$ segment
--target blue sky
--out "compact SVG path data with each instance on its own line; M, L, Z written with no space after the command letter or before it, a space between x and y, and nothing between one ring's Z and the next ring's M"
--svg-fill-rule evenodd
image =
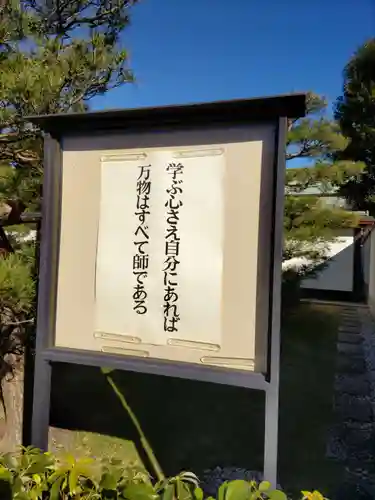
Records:
M343 67L355 49L368 38L375 35L375 0L141 0L140 4L132 9L132 25L124 34L124 46L129 50L131 66L134 70L137 80L136 85L126 85L94 100L93 109L101 109L175 104L268 95L310 90L324 95L332 102L341 93Z

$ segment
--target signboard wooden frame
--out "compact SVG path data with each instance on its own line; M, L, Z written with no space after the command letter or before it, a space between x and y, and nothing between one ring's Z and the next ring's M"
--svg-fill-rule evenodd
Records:
M276 482L279 370L281 265L285 156L287 118L298 118L305 115L305 94L296 94L283 96L166 107L33 117L29 119L45 132L43 208L40 255L34 393L32 428L32 443L43 449L48 448L48 434L50 399L51 367L52 363L67 363L103 367L200 380L239 386L265 391L266 399L265 430L265 477L272 482ZM76 144L90 137L103 138L123 133L125 137L138 133L148 136L160 137L164 134L207 132L214 130L221 136L234 130L250 126L273 127L273 160L268 164L273 173L264 182L268 182L270 197L267 201L271 215L267 223L270 244L266 277L268 289L267 331L263 332L267 339L265 362L261 371L234 370L227 367L209 366L163 359L147 358L56 345L55 337L58 294L58 274L61 245L64 236L62 220L63 192L63 151L72 142ZM80 213L75 214L83 227L85 222ZM87 149L87 144L80 149Z

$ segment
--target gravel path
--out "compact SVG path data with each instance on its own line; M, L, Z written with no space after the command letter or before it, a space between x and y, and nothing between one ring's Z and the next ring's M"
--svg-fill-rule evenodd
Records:
M338 489L335 500L373 500L375 496L375 453L374 436L375 382L375 342L374 335L375 327L367 308L363 306L348 305L341 307L341 322L338 335L337 350L337 362L334 397L334 407L336 418L336 424L332 430L328 441L327 452L328 457L341 463L345 466L345 473L342 484Z

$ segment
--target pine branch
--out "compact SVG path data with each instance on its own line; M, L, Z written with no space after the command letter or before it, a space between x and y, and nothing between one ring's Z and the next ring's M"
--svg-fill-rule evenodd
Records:
M32 224L37 223L41 221L41 213L39 212L25 212L20 214L18 218L11 219L10 220L8 215L4 216L0 216L0 227L7 227L22 224Z

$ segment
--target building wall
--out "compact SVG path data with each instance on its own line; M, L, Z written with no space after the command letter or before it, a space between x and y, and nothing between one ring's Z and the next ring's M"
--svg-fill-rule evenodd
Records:
M307 279L302 282L302 288L331 291L350 292L353 290L354 248L354 231L351 229L341 230L336 241L330 244L329 254L330 258L326 266L316 277Z
M364 283L366 288L366 292L368 292L370 278L371 264L371 236L370 235L365 241L362 247L361 248L362 257L363 275Z
M368 303L371 309L373 314L375 314L375 231L373 230L370 235L368 239L369 243L369 252L368 285Z

